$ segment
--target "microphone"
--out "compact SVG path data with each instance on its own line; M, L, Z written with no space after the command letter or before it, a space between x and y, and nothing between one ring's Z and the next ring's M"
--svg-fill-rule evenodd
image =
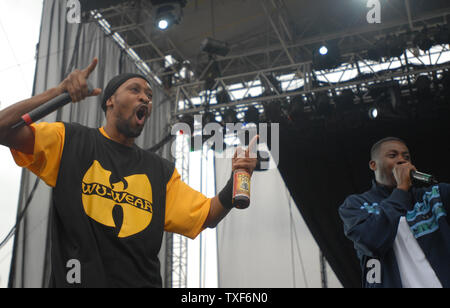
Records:
M20 128L26 125L30 125L35 122L43 118L49 114L69 103L73 101L68 93L66 92L52 99L26 114L22 115L21 120L13 126L12 125L12 129ZM90 94L92 91L92 87L88 82L88 90Z
M412 170L411 173L411 178L412 178L420 182L428 184L438 184L438 181L432 175Z

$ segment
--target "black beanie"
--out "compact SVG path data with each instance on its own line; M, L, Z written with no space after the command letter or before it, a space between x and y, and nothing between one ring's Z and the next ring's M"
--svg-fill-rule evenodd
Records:
M130 79L135 78L141 78L145 80L150 84L150 83L146 77L142 75L138 74L130 73L124 73L126 74L121 74L111 79L103 92L103 97L101 106L104 112L105 111L106 113L106 103L108 100L116 91L121 85Z

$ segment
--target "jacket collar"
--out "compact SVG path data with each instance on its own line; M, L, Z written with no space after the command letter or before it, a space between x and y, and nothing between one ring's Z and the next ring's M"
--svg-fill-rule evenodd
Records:
M391 187L393 188L385 186L378 183L377 183L375 179L373 179L372 182L372 188L371 190L380 194L384 197L386 198L390 196L392 193L394 189L395 188Z

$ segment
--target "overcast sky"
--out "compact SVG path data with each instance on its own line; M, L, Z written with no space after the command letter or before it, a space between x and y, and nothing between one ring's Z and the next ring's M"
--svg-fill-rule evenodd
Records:
M0 0L0 109L4 109L11 104L30 97L32 90L35 66L34 56L39 35L42 6L42 0ZM15 165L7 148L0 146L0 242L4 238L14 224L16 215L21 173L21 169ZM13 239L7 246L0 250L0 287L7 286Z

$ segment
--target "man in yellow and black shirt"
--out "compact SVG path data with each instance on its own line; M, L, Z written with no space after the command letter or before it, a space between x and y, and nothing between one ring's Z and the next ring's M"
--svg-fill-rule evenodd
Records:
M151 112L152 92L149 83L144 76L133 74L123 74L113 78L103 92L102 108L106 114L106 125L96 130L72 123L46 123L34 124L17 129L10 129L20 117L62 93L69 92L73 102L78 102L88 96L96 96L102 93L100 88L88 93L86 80L99 62L96 58L86 69L74 71L57 87L14 105L0 112L0 143L9 147L17 164L30 170L53 188L52 233L52 274L51 287L161 287L160 264L157 256L160 249L164 230L195 238L203 229L216 226L231 209L231 180L219 195L210 199L186 185L172 163L135 145L134 141L140 134ZM246 169L251 174L256 166L256 158L249 158L248 149L244 158L233 158L233 169ZM80 279L75 282L67 280L67 262L77 260L80 265Z

